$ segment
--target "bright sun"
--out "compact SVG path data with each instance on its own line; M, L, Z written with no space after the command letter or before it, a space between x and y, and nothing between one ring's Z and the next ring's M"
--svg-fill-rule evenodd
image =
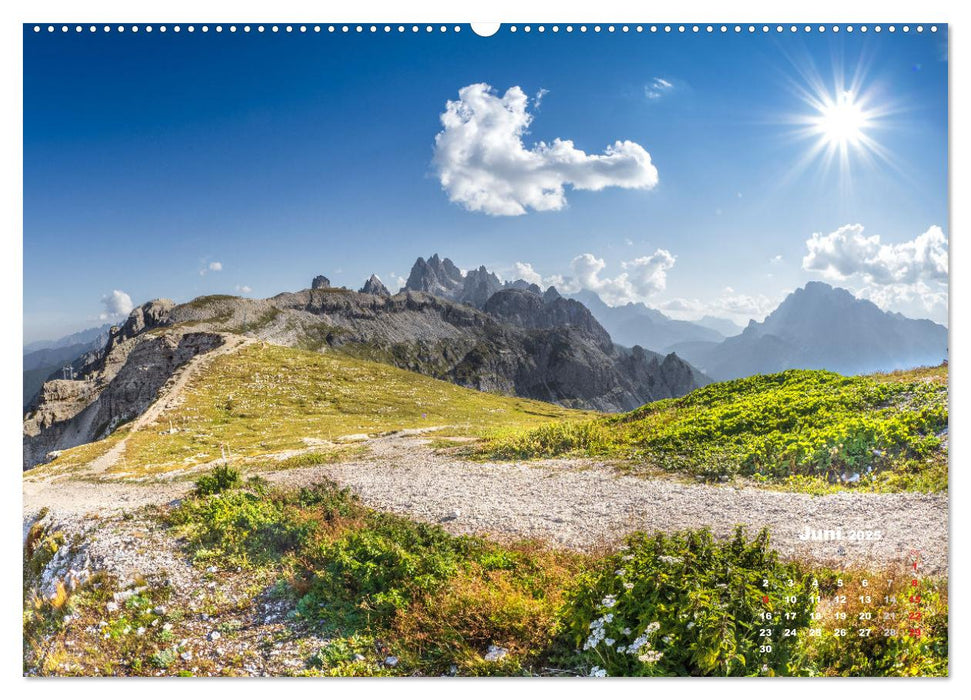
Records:
M867 115L859 103L855 100L852 92L843 92L834 100L830 99L825 101L820 107L820 112L815 124L818 131L828 144L842 147L858 145L864 137L864 130L868 124Z

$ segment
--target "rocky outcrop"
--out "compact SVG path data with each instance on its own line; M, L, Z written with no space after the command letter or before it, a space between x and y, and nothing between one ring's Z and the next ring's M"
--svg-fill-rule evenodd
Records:
M364 294L371 294L381 296L390 296L391 294L387 287L384 284L376 275L372 274L359 291Z
M322 275L318 275L313 278L312 282L311 289L323 289L330 288L331 284L328 278Z
M46 382L23 422L23 465L25 469L47 461L48 453L69 448L105 437L121 424L137 417L153 403L161 389L176 370L197 355L210 351L223 343L221 334L208 332L190 332L180 329L166 329L174 303L162 299L135 309L123 325L111 329L108 343L102 351L93 353L81 365L77 380L58 379Z
M504 321L523 328L572 328L580 330L594 339L601 348L608 349L613 345L609 335L582 304L574 300L559 298L546 302L538 293L515 288L502 289L492 296L485 305L484 311Z

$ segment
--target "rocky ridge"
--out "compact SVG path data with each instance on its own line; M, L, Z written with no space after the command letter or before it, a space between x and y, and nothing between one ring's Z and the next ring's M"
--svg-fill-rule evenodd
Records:
M374 274L358 292L334 287L322 276L314 278L311 288L260 300L226 296L201 297L180 305L161 299L136 308L123 325L112 328L105 349L78 358L76 379L48 381L24 420L24 469L45 462L49 453L104 438L119 425L140 416L157 398L162 387L187 362L224 344L229 333L277 344L323 352L334 349L449 381L469 388L548 401L569 407L612 411L629 410L650 401L682 395L707 382L707 378L674 354L664 356L636 346L630 349L619 347L583 304L524 282L504 283L483 267L464 275L448 258L433 257L416 261L404 291L393 295Z

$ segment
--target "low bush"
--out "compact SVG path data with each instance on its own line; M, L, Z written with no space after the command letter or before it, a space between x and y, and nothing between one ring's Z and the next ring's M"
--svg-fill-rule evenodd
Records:
M223 492L236 487L241 483L241 479L239 471L227 465L218 465L208 474L203 475L195 482L195 494L202 496L216 494Z

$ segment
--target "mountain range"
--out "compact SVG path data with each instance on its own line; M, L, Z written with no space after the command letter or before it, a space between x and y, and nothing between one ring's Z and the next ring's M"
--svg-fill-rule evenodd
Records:
M65 365L70 365L74 360L87 353L102 348L107 341L111 323L102 326L77 332L56 340L36 341L25 345L23 351L23 404L25 408L37 394L46 380L61 371Z
M522 280L504 282L483 266L463 273L451 260L437 256L416 260L404 288L395 295L373 274L358 291L332 287L324 276L315 277L310 288L259 300L221 295L199 297L181 305L159 299L134 309L125 323L110 327L103 342L103 329L92 329L86 343L57 342L25 354L25 403L29 373L45 381L28 402L24 423L24 468L43 462L49 452L100 439L147 409L160 389L188 360L244 337L317 352L339 351L354 357L381 362L474 389L609 412L628 410L655 400L681 396L711 381L798 368L824 368L847 374L938 364L947 357L947 327L885 311L843 290L815 281L792 293L761 323L753 321L740 334L727 338L709 325L677 321L639 303L613 308L588 292L567 299L552 286L545 290ZM63 364L71 364L73 379L58 375ZM654 352L647 347L668 347L667 353Z
M883 311L870 301L854 297L849 291L819 282L809 282L806 286L793 292L762 322L751 321L742 333L719 342L689 341L669 347L717 381L795 368L832 370L844 374L860 374L939 364L948 357L948 328L928 320L910 319L898 313Z
M729 320L708 316L696 322L672 319L660 311L649 307L642 303L630 303L619 306L608 306L594 291L582 290L570 296L584 304L608 331L616 343L628 346L639 345L658 352L669 352L668 348L681 343L698 341L719 342L730 336L741 332L743 328Z

